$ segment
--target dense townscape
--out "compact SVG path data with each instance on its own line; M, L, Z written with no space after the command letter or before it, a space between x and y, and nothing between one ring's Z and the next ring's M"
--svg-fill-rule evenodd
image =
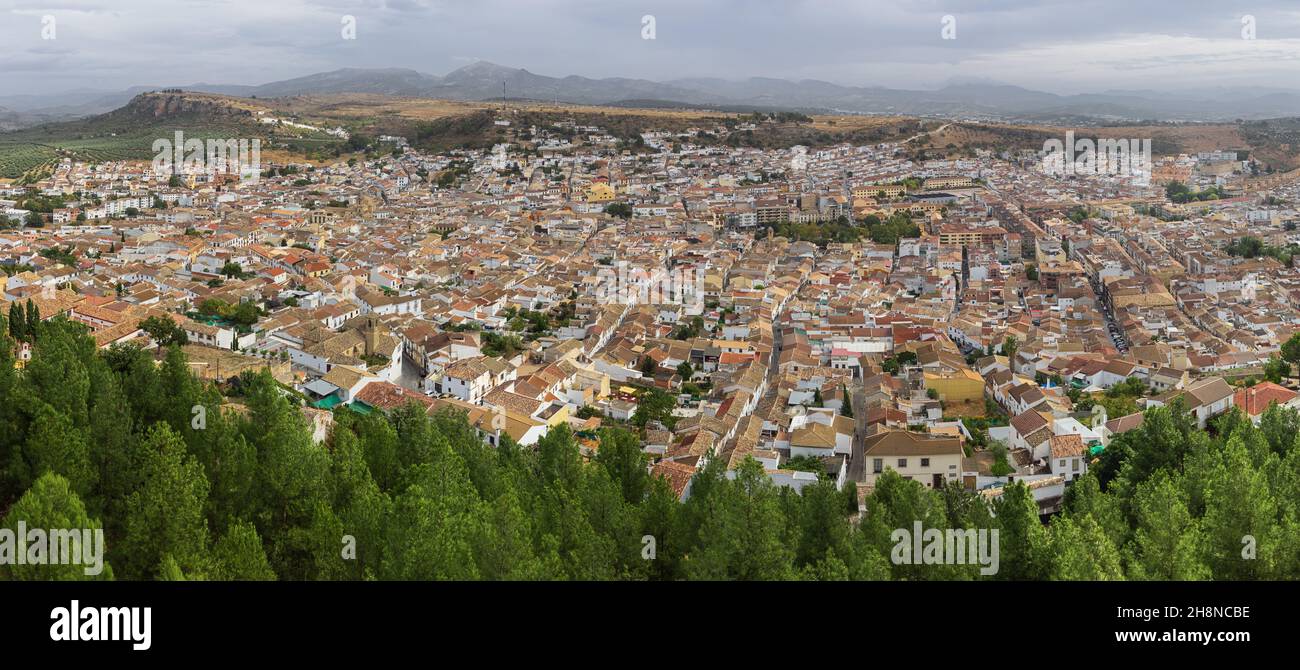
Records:
M1300 178L1266 170L1240 148L1153 156L1148 174L1059 174L1034 149L973 148L932 159L909 149L920 134L880 143L760 148L717 139L799 120L755 113L679 131L645 127L634 134L569 121L538 127L504 103L492 118L502 140L490 149L420 150L398 135L354 139L355 152L321 160L264 155L255 177L180 164L164 172L144 161L60 160L44 173L0 184L0 263L6 308L0 358L0 505L6 524L104 528L109 577L133 579L982 579L981 566L898 560L896 528L1000 529L999 579L1235 579L1300 577L1300 447L1296 367L1300 362ZM80 567L0 565L0 578L81 578Z

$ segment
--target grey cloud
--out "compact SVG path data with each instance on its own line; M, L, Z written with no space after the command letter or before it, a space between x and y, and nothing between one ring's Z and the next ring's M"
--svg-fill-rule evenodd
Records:
M441 75L466 63L466 55L551 76L638 77L664 81L688 77L820 79L845 84L931 89L953 78L979 77L1061 92L1090 88L1133 88L1240 83L1300 87L1292 61L1300 49L1300 15L1293 0L613 0L235 0L177 3L165 0L75 1L0 0L0 89L12 92L45 92L70 82L99 87L207 82L254 84L345 67L405 67ZM41 43L39 18L47 12L59 19L56 43ZM1255 15L1259 40L1253 46L1240 39L1240 16ZM346 13L357 17L357 41L344 44L338 19ZM94 62L93 75L68 69L55 79L30 73ZM641 40L641 17L647 13L657 18L657 40ZM957 17L957 40L941 40L941 17ZM43 68L27 59L45 53L51 60Z

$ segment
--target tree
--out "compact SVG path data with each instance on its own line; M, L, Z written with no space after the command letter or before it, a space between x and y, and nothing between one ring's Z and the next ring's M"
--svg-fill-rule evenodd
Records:
M1012 335L1007 335L1002 345L1002 352L1007 358L1014 371L1015 363L1015 356L1018 349L1018 342L1016 337Z
M626 220L631 218L633 214L632 208L629 204L621 202L616 202L608 204L604 209L604 213L610 216L620 218Z
M995 477L1004 477L1015 472L1015 468L1010 465L1008 458L1008 450L1005 444L997 440L990 440L989 452L994 456L994 462L990 469L990 474Z
M693 375L694 370L689 361L684 361L677 366L677 374L685 381L690 381Z
M719 579L754 580L787 579L792 577L792 551L783 539L785 525L774 486L760 464L750 456L737 468L735 480L724 480L713 495L714 513L706 519L701 530L702 546L691 553L687 565L688 576L693 579L715 580Z
M261 581L274 581L277 577L268 562L259 536L254 526L246 521L232 525L213 547L213 562L212 577L222 580Z
M177 433L165 424L155 424L144 436L146 454L142 474L143 486L127 498L125 535L115 554L126 578L139 579L157 574L165 556L169 556L185 571L197 571L206 568L208 533L204 512L209 486L200 466L187 452L185 445Z
M11 474L24 488L32 481L50 473L58 474L66 480L73 491L84 500L94 492L98 481L98 473L90 458L90 448L84 434L67 414L44 402L34 401L39 403L29 426L26 443L23 447L21 458L13 460Z
M1264 366L1264 375L1267 380L1276 384L1281 384L1284 378L1289 377L1291 372L1291 365L1284 360L1276 356L1271 356Z
M651 356L645 355L642 359L640 370L643 377L653 377L658 368L656 361Z
M995 505L995 519L1000 532L1000 544L1001 550L999 578L1009 580L1041 580L1048 577L1052 569L1052 552L1051 539L1039 520L1038 505L1029 489L1020 481L1004 487L1002 495Z
M1054 519L1051 528L1051 549L1053 556L1052 579L1072 581L1112 581L1124 579L1119 552L1110 539L1091 516L1075 518L1066 513Z
M936 492L926 488L918 481L905 479L891 468L876 479L876 488L867 501L867 508L861 530L861 539L866 546L861 548L864 553L888 558L893 578L911 580L969 579L978 573L974 565L927 564L922 557L913 555L911 538L900 542L896 532L903 529L910 534L918 522L926 529L940 529L948 526L947 508L944 499Z
M15 341L22 342L27 341L26 320L26 313L21 303L17 301L13 301L10 305L8 316L8 322L9 334Z
M230 261L224 264L220 272L223 275L230 278L244 278L245 274L241 265L238 262Z
M1291 336L1280 348L1281 359L1294 366L1300 363L1300 333Z
M852 398L846 386L842 385L842 394L843 400L840 411L841 415L847 418L854 418L852 402Z
M648 459L646 453L641 449L640 440L630 432L605 429L601 435L600 447L595 461L605 468L611 479L621 487L625 502L636 505L644 499L649 483L647 468Z
M188 334L172 318L160 316L151 316L140 322L140 328L144 331L160 346L184 345L188 343Z
M47 537L41 553L49 560L19 564L12 555L0 563L0 580L47 581L113 579L112 567L105 562L102 552L104 548L101 523L87 514L85 507L66 478L54 473L46 473L37 479L30 489L9 509L0 526L15 534L19 531L18 525L21 520L27 529L75 531L76 539L66 535L61 536L60 542L76 542L75 550L68 548L68 557L78 556L80 562L54 560L53 532ZM32 546L26 546L28 557L32 555ZM88 546L83 540L88 538L92 541ZM95 532L101 533L99 539L95 539Z
M324 569L340 569L338 542L343 533L328 500L330 463L328 454L314 444L302 414L280 391L280 387L266 368L251 378L246 394L248 413L240 425L240 432L254 445L258 458L255 483L252 490L254 511L253 520L266 546L267 554L278 575L287 580L315 578Z
M38 306L28 299L26 303L26 325L24 330L29 342L33 342L40 332L41 317Z
M1205 511L1202 522L1204 558L1216 579L1268 579L1274 567L1278 542L1277 503L1270 489L1266 474L1252 464L1244 434L1238 432L1228 439L1218 462L1205 483L1204 503ZM1252 553L1249 561L1243 553L1249 547Z
M812 567L834 555L837 562L840 556L851 556L854 551L851 541L851 528L843 522L846 514L844 495L834 487L834 481L823 479L803 489L797 518L798 530L798 541L795 552L795 564L802 568ZM847 578L847 565L835 571ZM856 512L856 498L853 511ZM822 570L830 567L823 565Z
M1198 520L1192 517L1187 504L1187 496L1179 481L1163 470L1138 488L1134 502L1134 511L1137 524L1132 542L1126 552L1130 575L1135 579L1152 580L1191 580L1208 579L1211 573L1200 557L1202 539Z

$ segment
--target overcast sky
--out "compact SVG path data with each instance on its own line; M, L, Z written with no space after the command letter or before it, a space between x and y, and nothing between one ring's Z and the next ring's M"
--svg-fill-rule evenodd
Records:
M440 75L479 59L551 76L635 77L659 80L703 76L733 78L760 76L906 88L936 88L952 80L987 79L1060 93L1131 89L1184 89L1202 86L1269 86L1300 89L1300 0L253 0L0 0L0 95L202 83L257 84L345 67L405 67ZM356 17L356 40L342 39L342 16ZM654 15L656 40L642 40L642 16ZM955 17L956 39L942 39L944 15ZM1254 16L1255 40L1243 39L1243 14ZM43 18L54 17L54 39L43 39Z

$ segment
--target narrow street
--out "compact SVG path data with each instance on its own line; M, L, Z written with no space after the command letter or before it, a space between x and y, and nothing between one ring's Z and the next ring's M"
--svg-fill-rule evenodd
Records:
M854 414L855 429L848 471L848 480L861 483L865 479L864 450L864 444L866 425L866 408L864 404L863 389L860 384L854 383L849 387L850 399Z

